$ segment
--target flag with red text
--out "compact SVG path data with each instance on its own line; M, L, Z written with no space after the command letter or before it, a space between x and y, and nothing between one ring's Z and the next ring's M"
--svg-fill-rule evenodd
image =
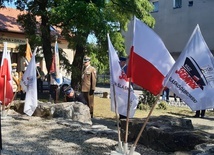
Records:
M115 111L115 101L117 105L117 113L118 113L124 116L127 116L127 110L128 98L129 80L126 75L125 73L121 68L119 64L119 59L117 54L110 40L109 34L108 37L108 41L109 57L110 71L111 87L110 85L111 93L111 110L114 111ZM130 98L130 109L129 116L132 117L134 116L136 108L137 108L138 100L136 96L132 87L131 86ZM113 85L115 88L115 95L113 92ZM116 97L116 102L115 100Z
M180 55L178 59L175 64L170 71L167 77L164 81L166 86L173 92L178 96L193 110L202 110L212 108L214 108L214 58L205 41L202 35L198 24L192 34L186 46Z

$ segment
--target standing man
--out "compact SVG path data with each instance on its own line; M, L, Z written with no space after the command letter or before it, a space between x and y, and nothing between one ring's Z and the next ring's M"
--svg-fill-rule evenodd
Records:
M87 102L87 104L90 110L91 118L93 118L93 114L94 100L94 93L96 85L96 69L92 66L90 64L90 57L86 56L85 56L83 60L83 67L84 65L82 75L81 87L81 90L85 99Z
M121 69L126 75L127 73L127 67L128 67L126 63L127 59L124 57L119 57L119 63L121 67Z
M17 63L14 63L10 66L12 66L12 72L11 76L12 74L12 80L13 78L12 84L13 92L14 94L19 91L19 75L17 71Z
M119 57L119 62L121 69L122 74L125 74L126 77L127 74L127 67L128 67L126 63L127 59L124 57ZM124 116L120 114L119 115L119 119L126 119L126 116Z

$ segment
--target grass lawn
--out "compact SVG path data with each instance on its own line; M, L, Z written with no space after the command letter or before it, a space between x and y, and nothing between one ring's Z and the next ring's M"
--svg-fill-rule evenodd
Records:
M98 97L99 96L95 96L94 103L94 116L97 117L112 119L115 119L115 113L111 111L111 106L110 99ZM154 110L151 115L152 116L169 115L177 116L182 117L190 117L195 115L195 111L194 113L189 107L183 107L167 106L167 108L166 110L160 109L159 110L157 104ZM134 116L136 118L142 118L147 117L147 116L150 111L150 109L145 110L141 110L137 109ZM214 112L212 111L206 111L206 116L214 116Z

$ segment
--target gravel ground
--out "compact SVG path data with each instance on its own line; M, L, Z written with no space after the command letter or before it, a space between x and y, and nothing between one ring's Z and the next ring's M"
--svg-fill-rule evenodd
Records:
M6 117L2 117L1 121L2 125L2 148L1 155L110 155L112 150L113 152L117 143L117 134L115 124L113 121L96 118L92 119L93 124L94 126L102 124L108 127L111 132L88 132L88 126L84 125L76 124L68 120L56 119L45 119L38 117L31 117L24 115L19 114L13 111L14 110L9 110ZM191 155L187 152L166 153L162 152L157 152L153 150L138 144L136 150L136 151L142 155ZM214 120L204 119L196 119L194 118L192 122L194 126L198 129L204 130L211 133L214 133L213 123L210 123Z
M111 151L114 151L117 144L117 134L115 130L111 130L114 132L107 133L103 132L99 133L95 133L87 132L87 130L84 130L77 125L69 126L61 123L66 120L54 119L44 119L37 117L30 117L25 115L21 115L9 109L7 117L2 117L1 121L2 125L2 148L1 155L107 155L111 154ZM159 152L152 150L141 145L137 145L136 151L144 155L167 155L167 153ZM94 119L95 123L93 124L98 124L102 120ZM111 128L115 128L115 122L113 126L111 123Z

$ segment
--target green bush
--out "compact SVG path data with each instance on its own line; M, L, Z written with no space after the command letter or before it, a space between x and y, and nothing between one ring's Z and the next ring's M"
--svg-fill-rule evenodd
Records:
M158 99L157 96L155 96L151 93L148 91L144 89L142 91L144 97L144 101L142 101L148 105L150 106L148 107L152 107L153 105L156 101Z
M138 106L139 109L142 110L146 110L150 109L149 105L148 104L140 103Z
M167 102L165 101L160 101L160 103L158 103L158 109L168 110L167 109Z

